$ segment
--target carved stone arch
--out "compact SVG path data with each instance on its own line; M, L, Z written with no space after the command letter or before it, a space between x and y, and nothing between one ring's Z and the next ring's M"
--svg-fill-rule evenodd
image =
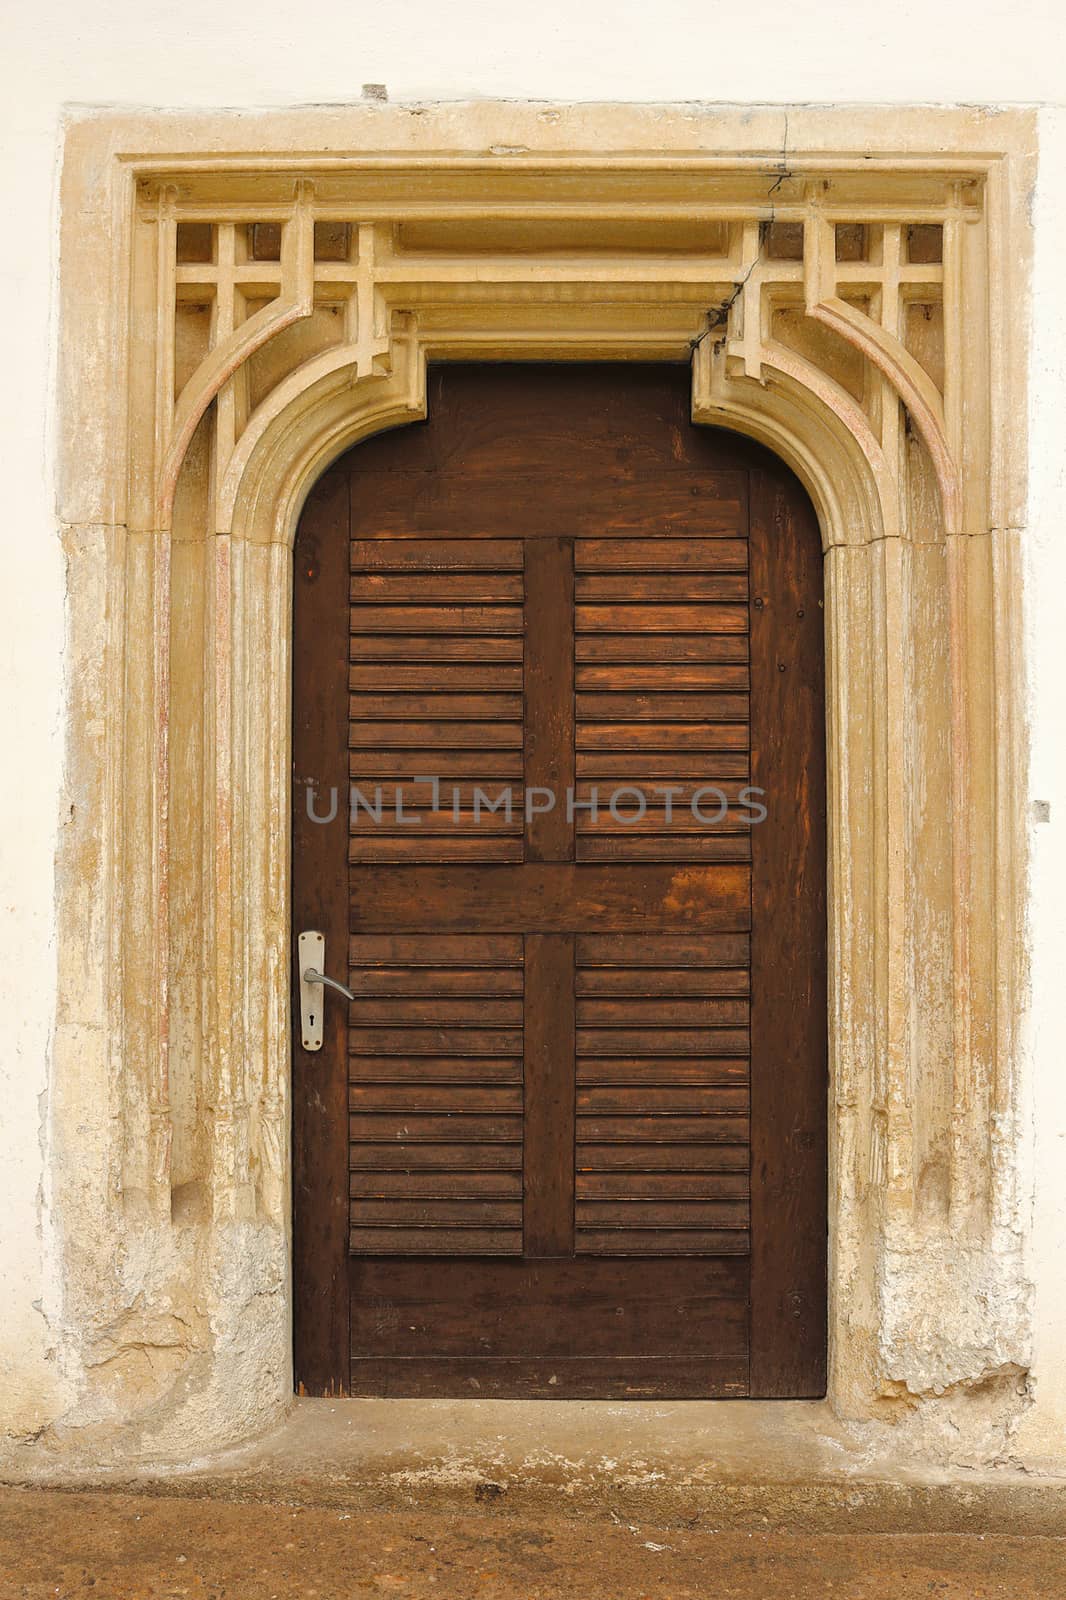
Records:
M751 435L781 456L802 481L817 511L824 550L840 545L858 545L899 535L898 487L863 412L838 384L800 357L780 347L763 351L764 375L759 381L731 371L726 342L702 342L695 351L693 370L693 420L720 423Z
M395 340L388 375L358 378L354 353L346 349L329 358L330 370L322 374L315 360L295 370L255 438L254 448L235 463L241 468L223 488L218 531L259 542L277 542L292 547L302 503L313 484L335 458L365 436L426 417L426 355L413 336Z
M148 1237L153 1293L208 1307L194 1386L168 1367L150 1404L173 1426L232 1435L268 1420L287 1399L289 628L292 539L305 494L329 462L364 435L425 416L425 365L435 359L693 360L693 419L745 432L783 457L811 494L825 542L830 806L831 1139L831 1402L865 1417L894 1410L901 1394L1015 1377L1026 1358L1023 1278L1011 1176L1016 1107L1012 1028L1023 850L1011 797L1018 776L1017 687L1010 673L1015 625L1009 440L994 438L1008 359L987 331L1002 311L1013 230L1025 229L1002 181L1004 159L969 122L957 156L872 149L852 152L850 126L779 163L734 153L746 125L707 124L701 154L687 113L667 154L633 140L593 159L557 146L528 159L426 148L406 155L407 123L392 154L296 159L284 141L222 157L217 140L178 158L139 128L127 157L114 130L78 158L110 171L117 228L110 282L133 289L112 311L131 358L114 414L130 418L125 451L115 450L107 524L117 527L108 648L116 664L98 809L110 819L100 874L109 953L98 1025L113 1043L100 1075L115 1140L101 1166L99 1212ZM102 1259L70 1303L83 1308L120 1295L124 1264ZM909 407L933 465L915 467L900 401ZM934 230L941 260L914 260L913 230ZM90 1412L100 1397L87 1364L83 1382ZM527 127L532 145L563 136Z
M818 514L824 548L899 536L898 492L878 443L861 411L841 388L810 364L782 349L764 354L771 375L757 384L729 374L723 344L700 344L693 354L693 421L719 424L750 436L780 455L803 481ZM246 450L236 453L220 493L217 533L232 533L235 537L291 543L306 491L334 458L364 436L426 416L426 353L414 335L394 345L393 371L384 377L357 378L354 353L345 349L305 364L275 392Z

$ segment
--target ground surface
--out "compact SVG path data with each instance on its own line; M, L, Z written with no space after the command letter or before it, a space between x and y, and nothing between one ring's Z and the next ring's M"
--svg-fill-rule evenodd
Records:
M0 1458L0 1481L56 1488L279 1504L351 1513L386 1511L462 1516L488 1508L535 1523L559 1517L662 1527L702 1526L747 1534L799 1528L810 1534L933 1534L1066 1535L1066 1478L1040 1478L1013 1467L935 1466L903 1430L840 1422L824 1402L555 1402L389 1399L299 1399L270 1434L207 1457L185 1454L147 1464L122 1434L111 1438L110 1454L91 1453L80 1439L56 1437Z
M443 1600L694 1600L978 1600L1001 1596L1016 1600L1061 1600L1066 1593L1066 1538L929 1534L820 1534L716 1532L708 1525L658 1530L653 1527L558 1518L513 1517L485 1508L477 1514L380 1512L369 1514L317 1507L33 1489L0 1489L0 1597L4 1600L343 1600L362 1596L439 1597Z

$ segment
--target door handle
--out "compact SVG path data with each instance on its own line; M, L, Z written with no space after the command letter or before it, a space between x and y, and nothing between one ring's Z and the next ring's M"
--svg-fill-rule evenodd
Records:
M341 993L350 1001L354 1001L356 996L348 987L309 966L302 974L302 980L310 985L325 985Z
M347 986L327 976L322 969L325 964L325 937L320 931L308 930L298 935L298 959L301 1017L301 1035L303 1048L311 1053L322 1049L323 1031L324 988L328 987L342 994L351 1002L357 997Z

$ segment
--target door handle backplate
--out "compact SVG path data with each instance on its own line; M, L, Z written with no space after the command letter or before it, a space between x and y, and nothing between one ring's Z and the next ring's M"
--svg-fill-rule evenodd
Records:
M323 1016L326 987L336 990L350 1001L355 998L350 988L325 975L325 937L319 930L309 930L298 934L298 962L301 1016L301 1037L303 1049L310 1052L320 1051L323 1041Z
M321 1050L323 1038L322 1022L325 996L322 985L308 981L304 974L309 970L321 971L325 960L325 937L320 931L304 931L298 935L298 961L301 1019L301 1034L303 1049L312 1052Z

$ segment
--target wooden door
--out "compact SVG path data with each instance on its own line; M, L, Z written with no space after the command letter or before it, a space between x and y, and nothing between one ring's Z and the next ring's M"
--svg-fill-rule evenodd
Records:
M357 997L325 996L325 1046L310 1054L294 1031L295 1333L297 1387L308 1393L578 1397L819 1396L825 1384L826 1072L823 611L820 544L813 510L797 481L776 458L736 436L691 426L685 367L544 365L434 368L428 422L364 442L327 471L307 502L295 546L293 927L326 933L326 965Z

